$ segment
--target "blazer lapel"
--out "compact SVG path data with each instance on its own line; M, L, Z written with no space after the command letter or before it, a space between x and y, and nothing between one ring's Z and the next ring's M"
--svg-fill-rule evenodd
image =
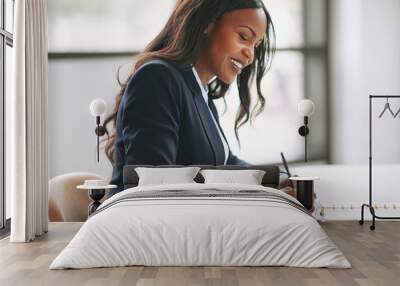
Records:
M208 107L208 106L204 100L199 86L194 75L190 67L189 69L182 71L183 76L187 84L193 95L195 105L202 123L204 130L206 134L212 150L213 150L215 162L215 165L224 164L225 160L225 154L223 146L216 126L211 116L212 116Z
M225 141L228 146L229 151L230 153L230 147L228 141L220 124L218 116L218 113L214 103L212 99L209 96L209 106L211 110L214 115L215 118L218 125L218 127L221 133L224 138Z

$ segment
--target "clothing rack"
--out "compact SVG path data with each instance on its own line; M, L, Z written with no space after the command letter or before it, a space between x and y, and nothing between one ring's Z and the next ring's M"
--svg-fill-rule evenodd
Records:
M384 217L376 215L375 210L372 203L372 105L373 99L380 99L384 98L387 100L390 98L400 98L400 95L370 95L369 98L369 203L362 204L361 211L361 219L359 222L361 226L364 222L364 207L368 207L372 216L372 225L370 225L370 230L375 230L375 219L388 220L400 219L400 217ZM386 104L385 106L384 112L386 109Z

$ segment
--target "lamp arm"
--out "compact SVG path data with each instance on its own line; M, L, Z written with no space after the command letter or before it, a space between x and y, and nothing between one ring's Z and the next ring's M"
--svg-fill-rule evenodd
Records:
M100 125L100 116L96 116L96 124L97 126L95 130L95 134L97 135L97 160L99 163L99 137L104 135L106 130L104 126Z

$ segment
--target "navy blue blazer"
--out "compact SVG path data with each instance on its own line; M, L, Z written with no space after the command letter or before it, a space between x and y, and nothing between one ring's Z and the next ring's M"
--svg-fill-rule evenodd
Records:
M116 123L115 160L111 182L109 183L119 185L109 196L123 190L123 165L139 164L147 165L223 165L225 161L225 154L223 145L216 126L213 121L196 79L191 68L185 69L180 69L162 60L152 60L140 67L129 81L118 110ZM239 159L229 151L227 165L248 165L248 163ZM211 100L209 105L219 126L217 111ZM221 133L225 136L220 125Z

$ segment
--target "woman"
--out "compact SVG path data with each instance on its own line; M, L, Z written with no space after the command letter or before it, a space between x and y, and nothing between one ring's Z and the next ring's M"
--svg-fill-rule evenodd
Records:
M105 120L104 125L113 122L113 128L106 144L106 152L114 167L111 182L119 186L110 196L123 189L122 174L124 164L165 165L171 164L184 165L219 165L223 164L246 165L247 163L239 159L230 152L228 143L219 124L217 111L212 101L225 95L231 83L237 78L240 101L240 105L235 124L236 139L238 128L249 120L252 115L256 115L263 110L265 100L260 89L260 82L265 72L269 68L274 50L274 30L270 15L261 0L179 0L164 28L139 57L132 73L118 95L113 113ZM258 98L255 107L250 112L251 98L249 88L254 76L256 80Z

